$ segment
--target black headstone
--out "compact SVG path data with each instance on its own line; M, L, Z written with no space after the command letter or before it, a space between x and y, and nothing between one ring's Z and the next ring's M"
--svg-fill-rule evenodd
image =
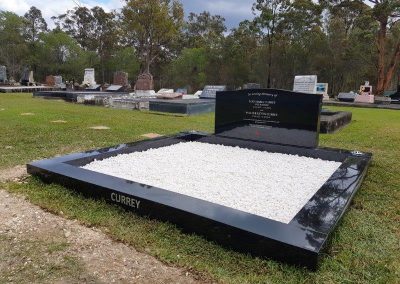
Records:
M220 136L272 143L305 147L314 148L318 146L320 119L320 114L322 106L322 96L314 94L307 94L281 90L271 89L246 90L217 92L216 100L215 133Z
M202 99L215 99L216 97L216 92L220 91L224 91L227 89L226 86L222 85L208 85L206 86L205 86L200 96L198 96Z

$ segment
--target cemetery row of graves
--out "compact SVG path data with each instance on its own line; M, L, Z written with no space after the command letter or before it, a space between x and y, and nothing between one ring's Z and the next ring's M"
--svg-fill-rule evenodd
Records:
M12 144L11 139L34 142L29 159L23 152L24 145L15 145L13 149L1 149L2 154L13 152L28 163L28 172L46 183L30 177L28 184L11 183L6 186L10 191L24 193L45 208L60 208L66 215L108 228L117 238L139 247L151 239L149 252L173 265L192 267L214 279L233 281L263 282L273 278L273 283L288 280L299 282L312 279L316 281L326 279L361 281L384 280L390 284L395 278L396 240L395 209L396 177L384 169L398 153L397 148L398 111L369 108L330 107L332 112L349 112L353 114L353 122L331 135L321 136L318 123L321 117L323 96L315 94L253 88L234 91L219 91L212 100L215 105L215 117L209 114L197 116L159 116L154 112L137 112L67 103L57 100L41 100L25 94L2 94L0 98L3 120L4 145ZM94 212L114 210L104 203L97 203L91 199L96 198L134 212L135 218L122 211L101 217ZM109 223L111 218L122 218L133 227L120 236L118 222ZM142 141L138 136L147 132L157 132L168 136ZM134 142L100 150L85 151L129 141ZM108 126L108 130L90 130L95 123ZM383 254L368 248L371 242L379 246ZM69 188L84 194L70 197ZM383 138L381 146L370 143L379 137ZM167 232L159 227L166 225L176 229ZM43 125L59 118L66 122ZM20 117L18 126L12 125L16 115ZM297 267L307 267L317 271L312 273ZM381 124L394 130L389 134ZM69 155L53 158L56 153ZM66 151L65 145L76 145ZM147 231L151 223L154 232ZM20 116L23 111L31 116ZM77 204L68 209L70 202ZM166 238L170 240L166 243L160 240ZM179 259L170 257L179 254Z

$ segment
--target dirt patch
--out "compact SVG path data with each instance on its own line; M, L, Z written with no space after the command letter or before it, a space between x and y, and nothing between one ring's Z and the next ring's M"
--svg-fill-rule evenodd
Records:
M53 120L55 121L51 121L51 123L58 123L63 124L68 122L64 120Z
M0 182L10 181L14 181L19 179L25 176L27 176L26 167L25 165L18 165L17 167L1 170L0 171Z
M168 266L148 255L139 252L127 245L114 241L98 229L90 228L81 225L76 221L65 219L47 212L20 197L0 189L0 260L0 282L36 282L59 283L93 282L108 283L116 282L123 283L199 283L195 276L184 270ZM0 181L15 180L26 174L26 166L19 166L12 169L0 171Z
M162 137L164 136L156 133L148 133L146 134L140 135L143 137L152 139Z
M36 114L32 113L22 113L19 115L24 116L32 116Z
M98 130L106 130L110 129L110 127L104 126L92 126L94 127L89 127L89 129Z

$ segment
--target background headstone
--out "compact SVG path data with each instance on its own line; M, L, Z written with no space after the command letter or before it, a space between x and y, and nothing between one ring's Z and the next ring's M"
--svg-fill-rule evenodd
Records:
M324 100L329 100L328 89L329 86L328 83L317 83L316 91L316 95L317 94L323 95Z
M56 82L55 84L55 76L51 75L47 75L49 76L46 76L45 83L48 86L55 86Z
M294 83L293 91L296 92L312 94L316 94L317 88L317 76L315 75L308 75L304 76L295 76Z
M35 84L34 76L33 75L33 71L30 71L29 74L29 83L27 84L31 85Z
M21 76L21 80L20 81L22 85L27 85L29 81L29 69L25 67L22 72Z
M63 85L62 76L54 76L55 86L60 87Z
M147 91L152 90L154 89L153 76L149 73L143 73L139 75L135 86L135 90L142 91Z
M322 96L315 94L296 93L289 91L270 89L260 89L258 90L244 90L219 92L216 98L215 131L217 135L233 138L296 146L314 148L318 146L319 133L320 127L320 116L322 105Z
M118 71L114 73L113 80L113 84L111 85L119 85L125 87L127 87L129 85L128 80L128 73L122 71Z
M187 88L178 88L176 91L176 93L180 93L184 95L187 95L188 93L188 92Z
M216 97L216 92L219 91L226 91L227 87L223 85L209 85L205 86L200 96L200 98L205 99L215 99Z
M84 79L82 85L90 85L88 86L96 85L95 76L95 69L93 68L86 68L85 71L84 75Z
M243 85L243 89L259 89L261 88L261 84L255 83L248 83Z
M1 83L5 83L7 81L6 66L0 66L0 81Z

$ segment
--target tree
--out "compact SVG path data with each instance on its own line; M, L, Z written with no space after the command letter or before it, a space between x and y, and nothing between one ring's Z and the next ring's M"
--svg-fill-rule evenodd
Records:
M207 54L206 50L203 48L192 48L188 49L184 49L181 54L176 60L172 62L171 66L172 72L170 81L174 82L174 85L178 87L188 86L190 91L196 91L202 88L206 83L206 76Z
M65 79L72 79L70 78L81 79L83 76L83 70L86 66L89 56L89 52L83 50L75 40L66 33L57 28L46 34L41 34L40 39L41 40L39 58L41 62L41 71L43 75L51 74L64 76Z
M397 34L400 28L400 1L396 0L368 0L363 2L369 3L372 7L365 5L364 13L368 13L377 24L376 38L375 38L377 54L377 80L376 95L383 95L384 91L388 88L392 80L396 70L396 68L400 61L400 38ZM337 9L353 6L355 5L351 2L356 2L361 5L361 0L356 1L344 0L329 0L330 4ZM390 41L392 46L391 50L388 49Z
M135 47L137 53L142 64L142 71L150 73L150 67L155 61L161 57L168 57L173 51L173 47L174 41L178 40L180 35L183 23L183 8L181 3L175 0L127 0L126 6L122 10L122 19L125 32L125 37L131 46Z
M24 16L25 20L25 29L24 34L26 38L31 43L33 43L37 41L40 33L48 31L47 30L47 24L42 15L41 11L34 6L32 6L29 10Z
M253 6L253 11L258 11L259 15L254 20L259 29L263 31L265 35L268 47L267 63L268 67L267 82L267 88L271 87L272 58L273 50L273 45L275 44L276 34L276 30L279 24L284 20L284 16L288 9L290 2L289 0L256 0L256 2Z
M224 37L224 33L227 29L225 25L225 19L219 15L211 15L209 12L205 11L199 14L190 13L187 22L185 26L185 35L187 43L187 46L200 48L203 47L209 48L220 47L222 41Z
M372 9L372 15L379 24L379 29L377 37L378 61L378 75L377 90L376 88L377 95L382 95L389 85L393 77L397 65L400 61L400 39L399 37L395 40L393 48L394 50L391 55L387 53L387 41L388 33L394 33L394 29L399 28L400 12L400 1L396 0L368 0L375 5Z
M18 73L26 62L25 59L28 52L28 47L25 41L23 36L24 26L24 19L14 13L5 11L0 11L0 61L7 66L8 71L11 77L15 79Z

